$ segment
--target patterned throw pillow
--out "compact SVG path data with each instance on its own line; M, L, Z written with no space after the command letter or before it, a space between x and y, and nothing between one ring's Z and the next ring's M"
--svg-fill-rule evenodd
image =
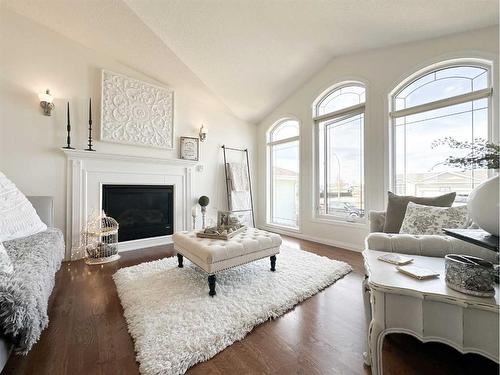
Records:
M38 233L47 229L47 226L41 221L34 208L25 196L4 174L0 172L0 241L6 241L28 236Z
M5 248L1 242L0 243L0 275L9 275L13 273L13 266L9 256L7 253Z
M467 228L469 221L467 214L467 205L452 207L441 207L425 206L410 202L407 207L404 219L401 228L400 233L418 235L444 235L442 228Z

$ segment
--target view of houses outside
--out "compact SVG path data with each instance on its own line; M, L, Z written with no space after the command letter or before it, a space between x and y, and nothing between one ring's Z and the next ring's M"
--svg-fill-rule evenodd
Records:
M405 175L396 175L396 182L395 187L396 193L408 195L421 196L435 196L453 192L457 192L455 203L463 204L467 201L467 197L473 188L488 178L487 169L477 169L473 171L462 171L458 170L435 172L412 173Z
M292 170L278 167L273 167L274 185L274 190L280 197L276 196L274 200L273 219L273 223L280 225L295 227L298 227L299 185L299 176L297 172Z

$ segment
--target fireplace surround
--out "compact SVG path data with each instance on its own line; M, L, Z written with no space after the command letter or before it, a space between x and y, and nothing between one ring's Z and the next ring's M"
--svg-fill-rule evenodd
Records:
M172 208L171 233L191 229L190 216L190 209L193 201L192 190L192 171L197 162L178 159L173 159L110 154L98 152L88 152L76 150L63 150L67 160L67 211L66 234L66 260L75 259L84 256L79 251L81 243L81 231L85 226L88 216L93 212L99 212L103 210L103 187L108 185L172 186ZM118 248L120 252L171 243L171 234L161 234L145 238L139 238L122 241L119 234L119 241Z

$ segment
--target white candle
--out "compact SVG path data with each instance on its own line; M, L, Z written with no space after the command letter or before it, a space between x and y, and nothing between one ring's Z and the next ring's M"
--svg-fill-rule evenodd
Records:
M197 207L195 204L192 208L192 216L195 217L197 216Z

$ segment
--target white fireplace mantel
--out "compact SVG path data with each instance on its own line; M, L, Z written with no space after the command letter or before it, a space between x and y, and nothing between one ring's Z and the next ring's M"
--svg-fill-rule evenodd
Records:
M156 185L174 185L174 231L186 230L190 228L189 212L192 199L192 170L197 162L180 159L174 159L125 155L76 150L63 150L67 160L67 220L66 241L67 245L66 254L66 259L76 259L84 255L80 252L81 240L81 229L84 228L89 214L93 212L100 212L102 208L102 185L107 184ZM156 237L124 242L118 244L119 251L125 251L171 243L171 236Z

